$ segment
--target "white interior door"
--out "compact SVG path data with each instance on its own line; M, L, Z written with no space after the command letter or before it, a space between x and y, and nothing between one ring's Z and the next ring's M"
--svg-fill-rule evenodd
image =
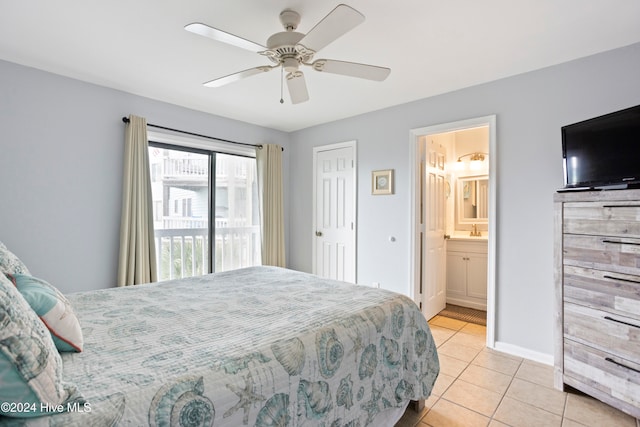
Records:
M422 275L422 309L426 318L430 319L445 308L446 302L446 250L444 237L445 233L445 172L446 148L442 145L428 139L423 145L421 165L423 189L421 193L422 201Z
M355 142L314 148L314 198L315 202L314 211L314 273L322 277L355 283L356 279L355 207Z

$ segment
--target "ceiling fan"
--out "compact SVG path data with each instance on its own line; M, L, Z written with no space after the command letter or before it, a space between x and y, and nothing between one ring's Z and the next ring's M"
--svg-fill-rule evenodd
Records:
M300 21L300 14L287 8L280 13L280 21L286 31L276 33L269 37L266 43L266 47L259 44L202 23L192 23L185 26L187 31L235 46L255 52L267 57L274 65L267 65L255 67L209 81L203 84L208 87L218 87L280 67L286 74L287 84L292 103L295 104L307 101L309 97L303 72L299 69L301 65L309 66L315 71L344 75L377 81L385 80L390 72L389 68L371 65L327 59L312 59L317 52L364 21L365 17L361 13L346 5L340 4L305 35L295 31Z

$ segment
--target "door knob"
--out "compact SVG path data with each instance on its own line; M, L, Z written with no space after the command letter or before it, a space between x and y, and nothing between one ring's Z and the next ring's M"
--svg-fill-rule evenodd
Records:
M321 237L322 236L322 232L320 231L316 231L315 234L317 237Z

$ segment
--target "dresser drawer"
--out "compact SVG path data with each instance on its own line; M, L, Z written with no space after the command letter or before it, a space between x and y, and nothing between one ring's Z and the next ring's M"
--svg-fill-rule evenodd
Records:
M616 201L609 202L572 202L564 203L563 214L563 233L599 235L604 236L633 237L640 238L640 202Z
M618 315L627 316L636 320L640 325L640 277L629 275L573 266L564 266L563 271L564 282L563 291L564 301L607 311Z
M571 303L564 303L564 337L594 347L625 359L640 363L640 321L622 316Z
M610 396L624 403L617 406L636 417L640 417L640 364L617 358L605 352L565 339L564 344L564 379L566 383L579 388L581 383L600 392L605 396Z
M585 235L563 234L563 261L564 265L571 265L599 269L640 276L640 239L603 236Z

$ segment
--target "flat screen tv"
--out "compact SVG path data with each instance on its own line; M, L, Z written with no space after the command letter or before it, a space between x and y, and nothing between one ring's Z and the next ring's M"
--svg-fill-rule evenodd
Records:
M640 105L633 107L562 127L562 143L564 167L564 183L566 189L579 188L628 188L640 186Z

